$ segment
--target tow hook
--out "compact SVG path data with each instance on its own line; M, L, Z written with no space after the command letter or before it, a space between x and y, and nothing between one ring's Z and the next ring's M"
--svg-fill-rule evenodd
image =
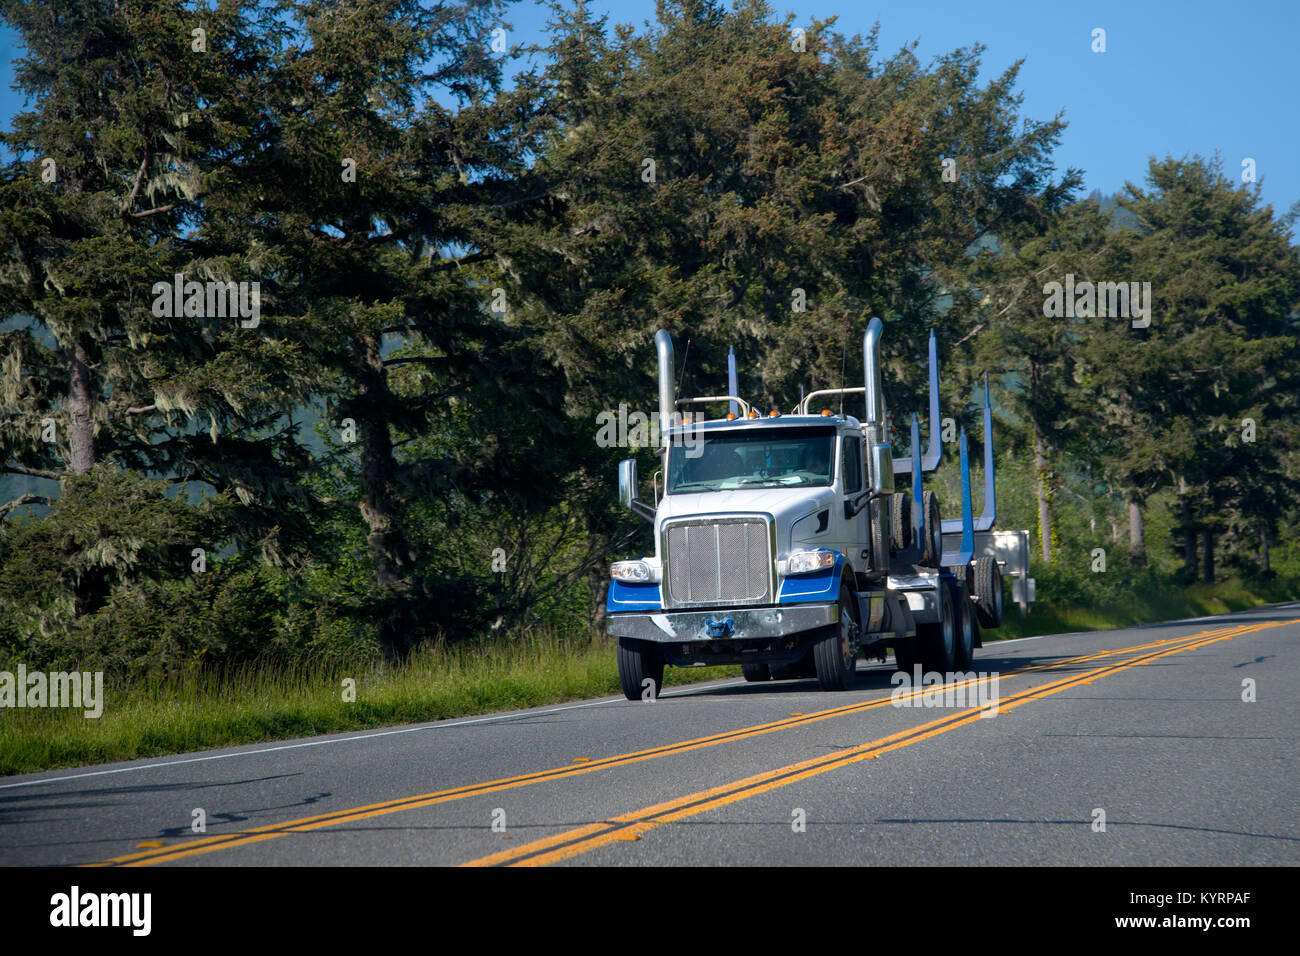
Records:
M731 636L734 631L734 623L732 618L727 618L721 621L716 621L712 619L706 619L705 624L707 635L711 638L725 638Z

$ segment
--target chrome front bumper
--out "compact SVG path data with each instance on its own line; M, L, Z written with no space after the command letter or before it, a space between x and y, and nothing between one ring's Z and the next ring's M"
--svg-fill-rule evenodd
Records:
M839 604L811 604L745 609L718 609L703 611L640 613L612 613L607 616L607 634L663 643L684 643L723 640L739 640L781 637L837 623L839 619Z

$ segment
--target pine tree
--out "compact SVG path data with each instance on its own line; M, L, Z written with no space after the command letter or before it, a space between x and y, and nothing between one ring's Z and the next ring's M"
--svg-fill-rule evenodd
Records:
M276 506L294 495L291 462L283 457L276 424L298 396L282 380L294 374L295 356L283 343L241 327L239 318L177 313L158 289L179 274L186 279L243 280L257 267L244 250L199 249L194 242L205 196L221 185L240 138L239 103L255 86L254 8L237 2L199 13L179 3L161 1L129 5L75 2L51 6L4 2L0 16L17 30L28 54L16 64L17 83L33 103L2 136L13 157L0 174L0 296L18 316L0 336L0 376L6 407L0 423L0 456L4 473L46 480L46 486L20 496L24 504L48 504L65 478L125 467L171 483L200 479L252 506L230 516L232 538L242 534L275 553L279 530L292 524ZM80 605L104 599L85 577L77 584Z
M274 266L277 313L268 319L270 330L300 348L323 380L318 392L329 428L343 439L337 464L354 479L374 576L374 608L386 653L397 658L460 597L450 593L454 580L420 574L422 532L411 524L413 503L454 497L458 489L520 485L528 454L544 460L545 429L530 428L531 397L538 388L528 350L494 307L512 305L493 277L493 241L499 219L519 200L527 142L517 138L519 97L499 93L502 57L491 50L501 4L490 2L431 7L412 0L299 3L281 20L283 29L256 106L256 152L242 157L236 169L240 188L224 191L209 204L207 235L220 246L260 246ZM484 413L467 426L461 408Z
M1280 457L1296 444L1297 308L1300 303L1300 258L1269 206L1261 206L1258 187L1234 186L1223 174L1219 160L1194 159L1152 161L1144 190L1130 183L1119 203L1134 223L1117 237L1112 278L1152 283L1150 328L1132 330L1124 320L1097 319L1089 336L1086 384L1097 392L1120 441L1113 467L1120 476L1132 509L1159 487L1174 488L1185 577L1213 580L1215 540L1236 523L1247 523L1256 536L1294 489Z

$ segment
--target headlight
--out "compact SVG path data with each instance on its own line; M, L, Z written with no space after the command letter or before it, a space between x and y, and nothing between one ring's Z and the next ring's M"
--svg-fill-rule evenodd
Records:
M798 552L790 555L785 562L785 574L792 575L812 572L834 567L837 553L830 550L818 550Z
M613 563L611 567L611 575L616 580L635 583L644 583L652 580L652 573L649 565L642 561L625 561Z

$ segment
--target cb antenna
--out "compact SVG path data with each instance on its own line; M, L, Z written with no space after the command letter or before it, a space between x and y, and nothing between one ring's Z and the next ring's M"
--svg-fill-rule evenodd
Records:
M681 395L681 386L683 382L688 360L691 341L689 337L684 352L682 365L680 369L676 386L675 401L677 397Z
M844 336L842 348L842 358L840 402L839 414L842 419L843 416L844 392L846 373L846 365L847 347L849 327L849 312L847 309L844 314Z

